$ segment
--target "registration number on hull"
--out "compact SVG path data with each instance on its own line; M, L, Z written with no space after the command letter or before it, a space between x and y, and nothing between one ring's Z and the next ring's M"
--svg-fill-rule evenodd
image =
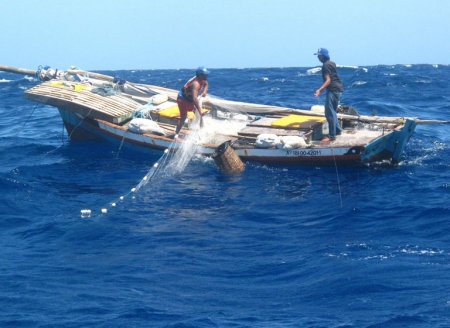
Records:
M322 154L321 150L316 150L311 149L307 150L287 150L286 152L286 156L321 156Z

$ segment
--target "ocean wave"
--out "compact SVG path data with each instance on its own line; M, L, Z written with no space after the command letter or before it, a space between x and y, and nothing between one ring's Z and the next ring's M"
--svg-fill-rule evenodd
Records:
M2 78L1 80L0 78L0 83L8 83L13 81L14 80L9 80Z
M320 67L313 67L315 68L308 69L306 72L307 75L312 75L316 74L321 71L322 68Z
M345 68L354 69L358 69L359 67L360 66L347 65L343 65L337 64L336 66L340 68Z
M425 248L423 248L417 245L414 246L410 245L406 245L396 250L396 253L399 254L420 255L419 256L423 255L426 256L446 255L450 255L445 251L441 249Z
M366 74L369 70L369 69L365 67L356 66L348 65L341 65L337 64L336 66L339 68L350 69L357 70L361 70L365 72Z
M354 66L346 65L336 65L338 68L343 69L348 69L358 71L363 71L364 73L368 73L369 71L369 69L365 67ZM321 72L322 67L315 67L306 70L306 75L313 75L318 73Z
M418 80L413 81L416 83L423 84L429 84L433 82L430 80L420 79Z
M391 245L385 245L369 244L365 242L361 242L359 243L346 243L344 249L336 249L336 252L326 252L324 255L329 257L346 258L357 261L378 260L384 260L391 259L408 255L413 256L435 257L443 261L450 256L450 253L444 249L431 247L424 247L417 245L399 245L395 246Z
M37 81L37 79L35 77L31 76L25 76L24 75L23 80L32 81Z
M351 84L352 87L357 86L359 86L367 84L367 82L365 81L356 81Z

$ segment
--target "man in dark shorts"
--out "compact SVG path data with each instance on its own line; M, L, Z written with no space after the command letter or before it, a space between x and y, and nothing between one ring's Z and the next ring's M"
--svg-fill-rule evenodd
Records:
M199 100L199 96L206 97L208 90L208 83L207 81L209 73L207 69L203 67L199 67L196 71L196 76L189 79L180 91L177 98L177 103L179 108L180 114L180 119L177 125L176 129L175 134L178 134L182 127L187 117L187 113L190 111L194 112L195 110L199 114L200 120L200 126L203 127L202 109Z
M322 70L323 83L321 87L315 91L315 96L319 97L326 88L325 116L329 126L329 135L322 139L323 142L335 141L337 135L340 135L342 131L339 125L337 114L338 105L344 88L342 83L337 73L336 65L330 58L328 50L324 48L319 48L317 52L313 55L317 55L319 60L323 63Z

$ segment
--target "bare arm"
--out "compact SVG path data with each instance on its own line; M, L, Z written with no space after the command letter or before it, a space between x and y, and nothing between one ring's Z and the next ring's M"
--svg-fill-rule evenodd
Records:
M198 82L194 82L192 92L195 110L198 112L200 119L200 127L203 127L203 122L202 111L200 103L198 99L198 92L200 88L200 84Z
M316 90L315 95L317 97L319 97L324 90L330 85L331 81L330 75L326 75L325 77L325 81L324 82L320 88Z
M201 107L198 98L198 93L200 86L198 82L194 82L193 86L192 91L193 100L195 109L197 110L200 115L201 113Z
M208 92L209 86L208 82L206 82L206 85L204 90L202 94L202 97L206 97L206 96Z

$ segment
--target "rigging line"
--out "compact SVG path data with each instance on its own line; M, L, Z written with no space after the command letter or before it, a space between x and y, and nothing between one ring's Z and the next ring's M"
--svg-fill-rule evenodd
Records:
M38 104L36 104L33 108L30 114L25 121L22 127L21 131L23 131L26 125L29 121L34 113L36 108L40 105ZM46 153L45 154L46 157L49 154L62 147L62 145L58 147ZM64 123L63 125L63 129L62 138L64 138ZM20 132L19 130L19 132L16 136L16 138L17 138ZM62 140L62 141L64 145L64 140Z
M341 209L343 207L342 194L340 185L340 181L339 176L337 164L334 152L332 148L331 149L331 150L333 157L336 173L337 178L337 182L339 193L340 201L340 205Z
M72 130L69 136L68 135L68 139L71 139L72 134L73 134L78 127L83 123L85 119L89 116L93 109L91 107L89 111L83 118L82 118Z
M15 136L16 140L17 143L17 139L22 131L23 131L26 125L29 121L34 113L35 109L37 108L39 104L35 104L37 105L34 105L31 112L27 118L24 122L21 129L19 130Z
M117 151L116 158L117 160L119 157L119 155L123 146L126 135L128 131L125 131L125 132L121 140L121 142Z
M34 112L38 105L37 103L33 108L30 114L27 118L22 127L22 128L21 132L24 129L26 124L28 123L32 116Z
M65 128L64 126L64 122L62 122L62 125L61 138L62 145L64 145L64 132Z
M46 153L45 152L45 156L49 155L50 154L63 147L64 145L65 144L61 144L61 145L50 151Z
M92 108L91 108L86 116L79 121L77 125L73 128L70 134L69 136L68 134L68 139L70 140L72 135L74 132L83 122L90 114L92 110ZM58 147L46 153L46 155L50 154L61 148L65 144L63 144ZM63 123L64 125L64 122Z

